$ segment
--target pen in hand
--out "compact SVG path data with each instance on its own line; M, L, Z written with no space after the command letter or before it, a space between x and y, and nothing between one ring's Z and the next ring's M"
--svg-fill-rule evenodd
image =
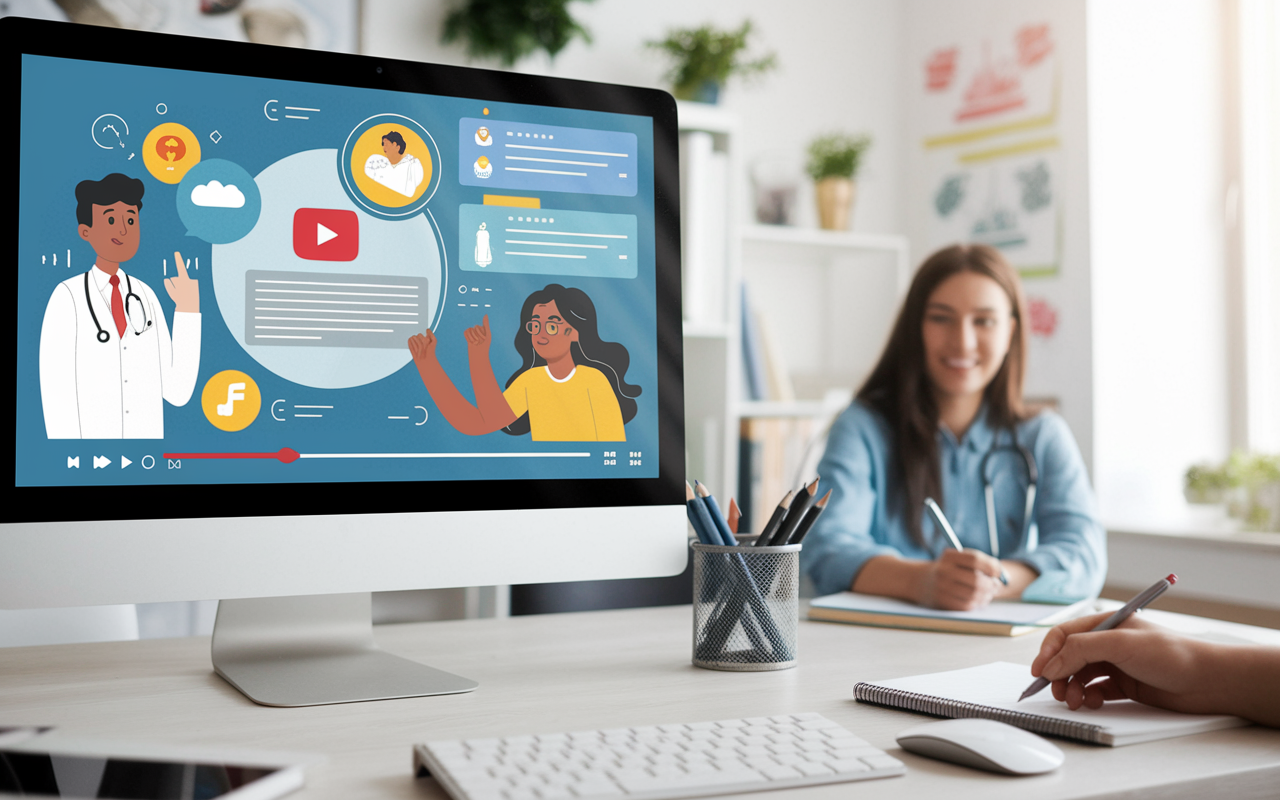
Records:
M1091 632L1098 632L1112 629L1122 623L1138 610L1146 607L1177 581L1177 574L1170 574L1136 596L1114 613L1093 628ZM1040 677L1035 680L1022 694L1019 698L1019 702L1038 693L1050 684L1050 680Z
M938 525L948 538L955 549L961 551L965 549L940 508L933 498L927 497L924 501L926 508L932 515ZM1002 567L999 577L1000 582L1006 587L1009 583L1007 574Z

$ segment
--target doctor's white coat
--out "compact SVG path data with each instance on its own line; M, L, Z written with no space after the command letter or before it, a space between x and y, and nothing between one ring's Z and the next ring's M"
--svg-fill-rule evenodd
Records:
M198 376L200 352L201 314L175 312L172 339L156 294L138 278L130 278L133 293L142 299L150 325L139 336L132 325L127 326L123 336L118 336L110 307L90 274L89 295L99 324L111 337L104 343L97 340L98 331L86 300L84 273L56 286L47 306L41 331L39 360L42 403L47 436L51 439L162 439L164 402L183 407L190 399ZM121 269L121 293L126 294L125 274Z

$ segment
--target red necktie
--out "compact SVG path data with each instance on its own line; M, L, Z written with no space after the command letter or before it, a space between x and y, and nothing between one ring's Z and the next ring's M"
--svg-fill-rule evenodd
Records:
M117 331L120 336L124 334L127 324L123 299L118 287L120 282L118 275L112 275L109 280L112 287L111 302L111 307L112 315L116 325Z

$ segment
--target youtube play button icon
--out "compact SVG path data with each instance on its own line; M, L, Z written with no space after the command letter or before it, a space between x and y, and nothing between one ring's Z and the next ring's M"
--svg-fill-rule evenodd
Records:
M293 248L296 255L302 259L329 261L352 261L357 257L359 249L359 226L357 214L349 210L301 208L295 212L293 220Z

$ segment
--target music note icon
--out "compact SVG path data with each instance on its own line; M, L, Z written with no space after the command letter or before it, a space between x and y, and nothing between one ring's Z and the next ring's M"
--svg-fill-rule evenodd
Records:
M234 405L236 401L245 399L244 391L246 387L246 383L230 383L227 388L227 402L217 405L217 415L225 417L231 417L234 413Z
M214 427L224 431L233 432L243 430L255 421L261 409L261 392L256 382L249 374L236 370L224 370L214 375L206 382L201 395L201 406L205 417Z

